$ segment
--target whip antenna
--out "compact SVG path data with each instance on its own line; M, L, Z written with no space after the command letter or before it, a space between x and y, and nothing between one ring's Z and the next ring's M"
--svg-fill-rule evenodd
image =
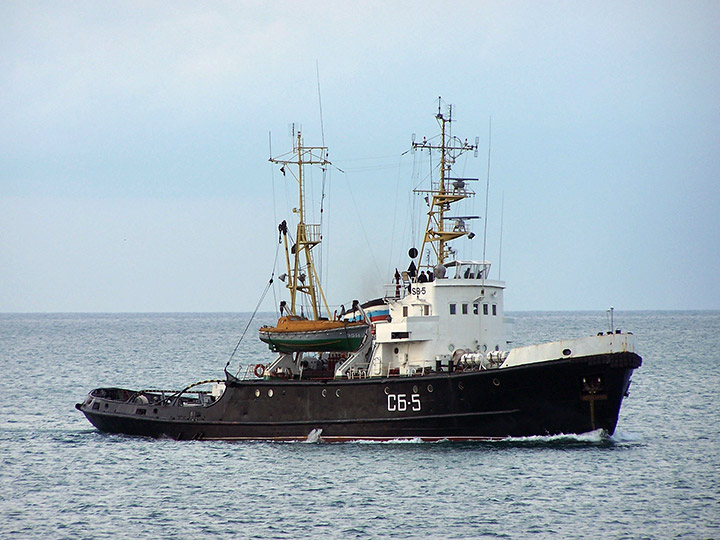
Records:
M483 248L483 267L486 259L486 246L487 234L488 212L489 191L490 173L491 142L491 118L490 116L489 124L488 147L488 156L487 177L486 186L485 209L484 231ZM486 272L482 272L484 277Z
M324 129L322 107L320 85L319 67L319 63L316 59L316 65L317 87L320 119L321 135L322 146L325 147L324 133Z

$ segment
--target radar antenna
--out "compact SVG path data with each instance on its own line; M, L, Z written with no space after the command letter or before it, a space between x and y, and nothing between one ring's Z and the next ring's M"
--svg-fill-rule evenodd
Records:
M431 182L431 190L414 190L415 193L425 194L429 207L426 229L420 253L424 253L426 244L433 248L438 264L442 264L455 253L447 243L462 236L474 237L475 235L464 227L457 226L457 219L454 228L445 228L448 218L444 215L450 208L452 204L474 195L474 191L467 187L466 182L479 180L475 178L459 178L451 176L451 170L458 157L466 152L471 151L477 156L479 137L473 145L466 140L462 141L451 134L452 106L448 105L447 114L443 114L441 97L439 97L436 118L441 128L440 143L434 143L425 136L421 142L412 141L412 150L440 151L440 177L438 182ZM434 266L429 263L421 266L430 267ZM471 219L478 216L467 216Z

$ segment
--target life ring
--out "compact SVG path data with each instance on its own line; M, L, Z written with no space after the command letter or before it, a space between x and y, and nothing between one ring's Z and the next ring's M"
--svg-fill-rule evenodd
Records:
M265 366L262 364L256 364L254 371L255 376L259 378L263 377L263 376L265 372Z

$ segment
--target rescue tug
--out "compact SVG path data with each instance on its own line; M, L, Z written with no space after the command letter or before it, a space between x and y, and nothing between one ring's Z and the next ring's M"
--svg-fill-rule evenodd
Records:
M245 363L235 376L225 369L224 379L197 382L177 391L97 388L75 406L102 432L181 439L270 440L320 439L326 441L415 439L426 440L479 440L538 435L577 434L600 429L611 435L615 430L622 401L627 396L633 370L641 365L633 334L612 330L595 335L509 349L505 334L503 299L505 282L491 279L489 261L457 259L450 242L473 234L465 224L475 216L450 216L453 205L473 195L471 179L454 177L451 169L460 155L478 150L478 146L451 135L452 108L444 112L440 103L436 116L440 129L439 138L412 143L412 150L438 154L438 173L426 190L415 190L428 204L427 222L420 251L411 248L409 269L397 273L382 297L330 315L311 252L321 241L320 225L305 223L305 166L328 166L327 147L306 147L298 131L291 154L270 160L297 179L299 192L298 221L291 246L286 221L279 225L279 235L285 249L287 272L284 277L291 301L282 303L278 324L260 329L260 338L278 355L267 364ZM299 294L312 306L312 314L298 313Z

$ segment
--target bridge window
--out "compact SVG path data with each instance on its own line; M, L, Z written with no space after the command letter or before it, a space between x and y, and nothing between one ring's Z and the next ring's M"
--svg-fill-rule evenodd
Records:
M468 304L462 304L462 313L463 315L467 315L468 313Z
M478 315L479 313L479 304L475 303L474 305L473 303L473 313L474 315Z
M492 315L496 316L497 314L497 306L498 305L494 304L492 306Z
M488 304L483 304L483 313L484 315L488 315L489 313L489 308Z
M451 303L449 306L450 314L451 315L455 315L456 313L456 304Z

